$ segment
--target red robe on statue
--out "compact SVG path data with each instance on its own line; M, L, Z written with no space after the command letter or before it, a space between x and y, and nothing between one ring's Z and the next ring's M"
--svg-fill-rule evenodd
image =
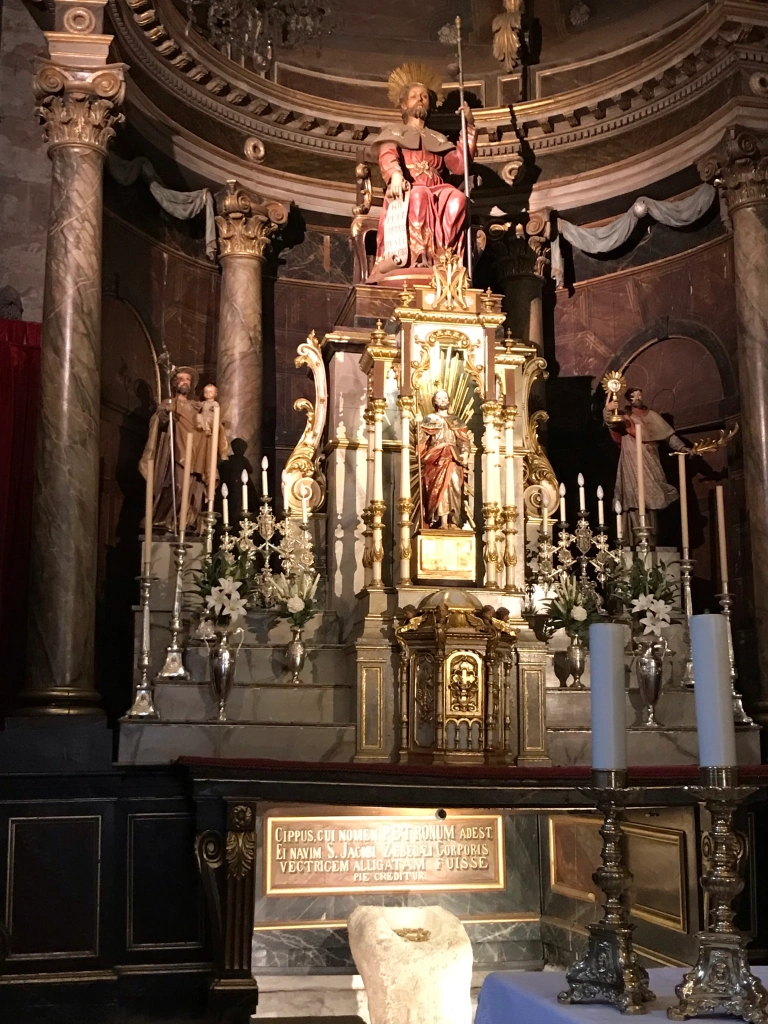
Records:
M407 227L409 254L406 266L433 265L435 257L450 247L463 256L467 200L465 193L444 180L448 174L460 176L464 174L464 145L455 146L442 134L427 128L421 130L403 125L384 127L374 145L382 175L387 186L395 170L400 170L410 186ZM385 196L377 237L377 263L382 260L384 253L384 226L390 202ZM477 133L474 125L469 125L467 136L467 147L470 165L475 155Z

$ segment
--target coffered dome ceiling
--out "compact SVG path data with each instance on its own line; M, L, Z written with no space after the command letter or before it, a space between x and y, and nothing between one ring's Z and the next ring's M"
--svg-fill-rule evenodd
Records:
M354 201L354 167L370 157L370 145L382 127L396 116L386 99L386 75L401 60L418 57L444 70L453 56L437 39L439 28L460 13L466 37L466 78L479 129L477 205L569 209L645 187L689 166L719 140L727 124L764 125L768 116L768 4L757 0L643 0L527 0L526 15L531 64L523 71L504 72L492 55L492 21L502 8L500 0L418 0L362 5L352 0L333 0L338 28L318 46L279 50L267 78L223 56L188 22L185 7L172 0L108 0L118 55L130 66L127 114L135 128L194 177L218 183L233 177L269 196L294 201L304 208L348 217ZM434 125L449 134L457 129L456 90L446 72L446 101L434 118Z

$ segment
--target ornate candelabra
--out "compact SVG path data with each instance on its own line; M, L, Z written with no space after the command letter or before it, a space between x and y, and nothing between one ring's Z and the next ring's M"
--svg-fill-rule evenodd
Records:
M701 767L700 772L701 783L698 791L711 816L711 828L702 838L702 851L705 867L700 883L709 900L709 927L697 936L698 952L696 963L676 988L678 1004L668 1009L668 1018L678 1021L712 1012L731 1015L756 1024L768 1021L768 992L750 970L744 939L733 924L733 901L745 885L739 874L739 862L746 849L746 839L734 829L733 818L738 804L756 790L738 784L737 768Z
M683 640L685 647L685 665L681 682L682 687L692 687L694 683L693 665L690 635L690 618L693 612L692 605L691 578L693 563L689 556L688 548L683 548L682 557L680 561L681 587L683 602Z
M644 563L650 551L649 542L651 531L647 524L647 518L645 514L638 514L639 523L634 529L636 541L636 550L638 556Z
M559 1001L565 1003L610 1003L626 1014L646 1013L645 1004L655 998L649 987L648 973L636 960L632 942L634 926L630 923L628 891L632 877L625 864L622 823L623 811L631 793L626 789L627 771L593 771L593 790L597 806L604 819L600 831L603 840L602 865L594 872L593 879L605 894L603 920L589 925L589 946L585 957L574 965L565 976L570 988L559 994Z
M213 541L216 521L218 517L217 513L213 511L212 504L209 504L207 510L201 517L205 525L203 533L204 539L204 555L209 558L213 555Z
M138 666L140 677L135 689L133 703L130 709L126 714L126 719L155 719L159 717L153 702L153 687L149 677L150 653L150 596L152 583L156 578L151 573L148 564L144 574L139 577L140 587L140 603L142 618L141 646L139 651Z
M173 608L171 624L171 642L167 648L165 662L157 678L169 678L187 680L190 676L183 663L183 648L180 643L180 636L183 627L182 618L183 580L187 549L189 545L184 541L182 533L174 546L175 566L176 570Z
M731 613L733 602L733 598L729 591L725 590L718 598L721 606L722 612L726 620L727 627L728 647L732 696L734 718L734 722L741 725L752 725L753 721L746 713L742 703L742 699L735 686L738 676L735 661L732 631Z
M536 582L545 589L561 576L561 569L554 564L554 558L557 548L553 545L548 531L543 530L539 533L537 549L537 559Z

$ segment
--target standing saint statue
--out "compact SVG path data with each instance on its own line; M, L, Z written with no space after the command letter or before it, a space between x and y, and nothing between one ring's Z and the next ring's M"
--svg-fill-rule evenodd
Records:
M172 397L164 399L151 418L147 442L138 468L146 479L150 462L154 459L154 503L153 526L161 531L174 532L176 517L179 510L188 434L192 436L192 456L188 514L185 529L199 533L199 517L204 505L209 465L211 433L207 403L211 398L202 403L193 398L198 378L197 372L189 367L179 367L171 380ZM225 458L230 448L220 429L219 444L220 457ZM173 438L173 452L171 448L171 434Z
M618 430L614 422L618 407L618 400L608 395L603 415L612 437L621 448L615 486L614 499L619 501L625 513L636 513L638 508L637 454L636 447L636 424L641 422L643 446L643 469L646 509L649 514L651 530L655 532L655 512L667 507L679 497L678 490L667 481L662 468L658 451L658 443L665 440L673 451L688 451L687 447L665 420L657 413L644 404L642 389L630 386L625 393L626 406L622 415L623 423Z
M434 412L426 416L418 426L417 443L421 467L423 520L425 525L434 528L460 527L465 498L468 493L468 470L472 441L468 426L461 419L450 412L450 400L446 390L435 391L432 401Z
M403 123L384 127L372 144L387 188L378 230L376 262L369 281L373 283L388 271L399 267L434 266L435 257L450 249L463 256L468 202L466 194L446 180L447 175L464 175L465 147L469 163L475 157L477 133L471 109L463 104L467 127L466 138L455 145L444 135L425 126L428 116L441 92L440 80L433 70L423 65L407 63L391 73L389 81L389 99L400 109Z

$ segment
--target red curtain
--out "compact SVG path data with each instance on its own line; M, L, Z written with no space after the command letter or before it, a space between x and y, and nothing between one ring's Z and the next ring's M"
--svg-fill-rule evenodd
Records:
M25 647L34 450L40 391L40 323L0 320L0 649L3 653L0 670L0 711L6 711L11 698L20 685L25 659Z

